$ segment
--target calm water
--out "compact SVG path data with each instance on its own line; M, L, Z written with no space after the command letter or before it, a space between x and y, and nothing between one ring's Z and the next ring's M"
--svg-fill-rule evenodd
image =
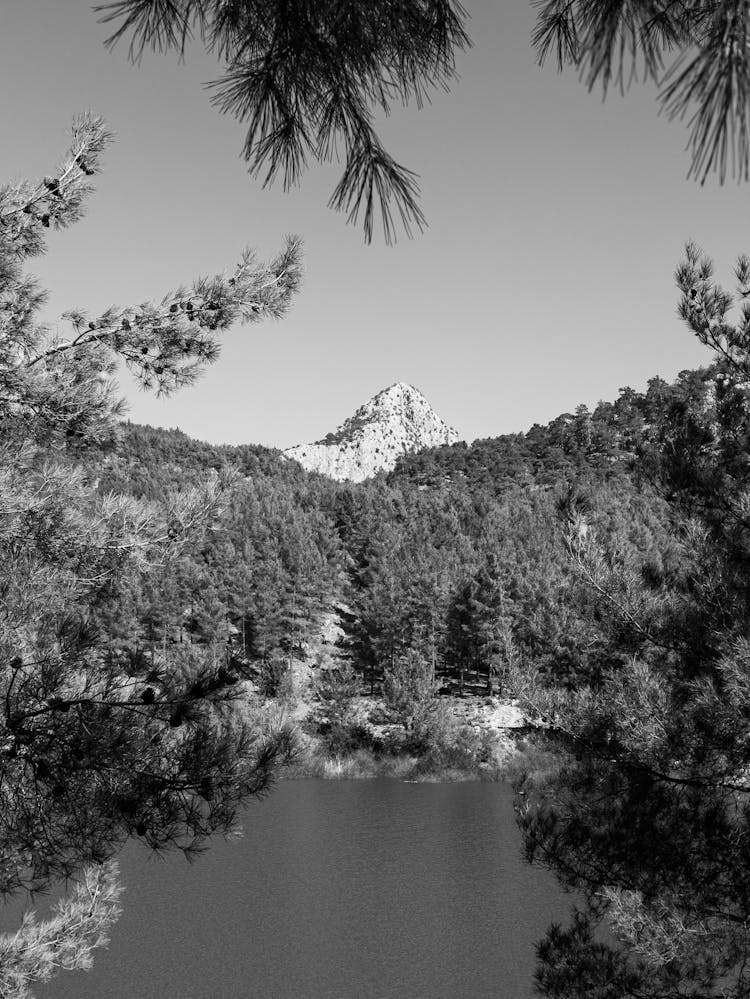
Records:
M523 863L508 787L494 784L409 784L390 780L340 782L307 781L287 782L247 810L245 839L235 844L219 843L191 867L179 855L156 861L135 843L121 858L126 906L108 951L99 952L92 972L67 973L36 992L40 999L399 999L524 999L533 995L534 944L551 920L564 918L569 907L549 873Z

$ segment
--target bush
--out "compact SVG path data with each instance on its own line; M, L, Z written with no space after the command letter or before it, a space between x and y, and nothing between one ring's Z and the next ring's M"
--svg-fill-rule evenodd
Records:
M351 753L363 748L376 748L371 735L365 726L358 723L349 724L338 722L332 724L323 722L319 725L318 732L327 751L332 754Z

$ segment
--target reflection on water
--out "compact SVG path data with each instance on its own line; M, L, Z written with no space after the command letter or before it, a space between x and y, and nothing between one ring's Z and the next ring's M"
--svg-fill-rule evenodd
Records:
M37 991L38 999L375 999L518 999L533 995L534 944L551 920L565 918L568 906L549 873L524 864L508 787L495 784L409 784L389 780L337 782L309 781L287 782L247 809L244 839L235 844L218 843L192 866L177 855L158 861L135 843L121 857L125 911L115 929L109 951L98 952L93 972L67 973Z

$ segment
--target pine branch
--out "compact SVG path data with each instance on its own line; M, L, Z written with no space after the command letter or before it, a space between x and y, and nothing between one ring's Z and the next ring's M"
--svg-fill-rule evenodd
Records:
M379 203L386 242L395 240L394 210L406 234L425 226L414 173L401 166L384 149L372 127L374 112L388 113L392 101L421 106L435 88L447 89L456 78L455 53L470 46L464 26L467 15L458 0L406 0L397 4L387 0L319 0L313 5L304 0L118 0L95 7L106 23L119 23L107 43L110 47L130 37L129 58L138 62L146 47L184 52L187 41L196 33L226 64L225 76L209 84L214 106L248 124L243 153L253 175L269 184L281 175L285 189L297 183L311 160L326 162L334 158L339 142L345 151L346 169L328 205L347 212L347 221L357 221L361 208L366 241L373 240L375 202Z
M109 930L121 913L119 899L123 889L118 880L118 865L112 861L100 865L90 865L83 870L81 878L70 896L57 903L53 917L38 924L34 912L26 912L21 927L15 934L3 934L0 938L0 994L12 999L33 999L32 984L47 982L62 970L90 969L93 961L92 951L100 947L106 947L109 941Z
M86 112L74 118L71 131L72 139L71 144L55 174L35 183L27 182L17 186L0 188L0 248L19 260L44 253L44 229L63 229L79 220L83 213L84 201L93 189L86 179L99 173L101 155L114 137L101 117Z
M267 265L258 265L249 249L229 277L224 274L195 280L189 289L181 288L169 293L158 303L144 303L136 308L111 308L95 320L88 320L85 313L74 310L63 315L73 324L75 334L70 340L54 342L28 359L25 366L28 371L44 362L48 372L56 359L69 354L95 359L103 353L121 357L145 389L156 388L158 395L166 395L194 382L203 366L217 359L220 349L214 333L228 330L235 322L256 323L268 318L280 319L285 313L301 282L301 241L290 236L282 253Z
M746 182L750 176L750 64L748 12L743 0L568 0L534 0L539 11L532 41L542 65L554 50L559 70L568 65L576 68L590 89L600 84L605 94L614 81L623 93L635 79L654 80L662 88L658 99L669 118L687 119L691 160L689 174L703 184L711 172L717 173L721 184L729 173ZM673 54L676 58L665 72L665 59Z
M711 171L716 171L722 184L729 170L740 180L748 180L750 148L750 36L747 6L744 0L733 0L719 5L694 57L682 56L668 73L660 99L669 118L683 118L689 114L691 162L690 174L703 183Z

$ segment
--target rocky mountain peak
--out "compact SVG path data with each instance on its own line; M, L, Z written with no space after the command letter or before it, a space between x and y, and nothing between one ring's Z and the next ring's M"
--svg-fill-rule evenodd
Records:
M413 386L403 382L398 382L376 394L333 432L323 439L310 444L297 445L284 451L285 455L298 461L308 470L320 472L338 480L361 481L372 476L381 470L390 470L402 454L458 441L457 433L438 417L423 394Z

